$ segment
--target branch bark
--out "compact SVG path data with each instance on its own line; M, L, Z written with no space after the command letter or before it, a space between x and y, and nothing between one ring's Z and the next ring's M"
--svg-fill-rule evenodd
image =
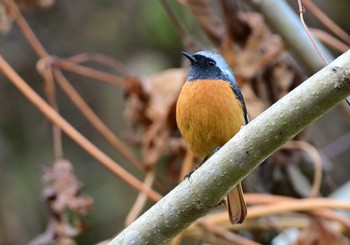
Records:
M314 121L350 94L350 51L348 51L333 62L311 77L272 106L246 126L233 138L196 171L192 174L190 179L185 180L118 235L108 244L166 244L174 237L198 218L208 213L211 208L215 207L234 186L251 172L264 160L281 146Z

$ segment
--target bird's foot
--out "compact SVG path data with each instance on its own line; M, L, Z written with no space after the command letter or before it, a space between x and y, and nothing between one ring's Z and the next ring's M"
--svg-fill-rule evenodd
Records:
M225 205L226 207L226 200L224 199L220 201L217 205L218 206Z
M209 158L208 156L204 158L203 161L202 160L198 166L195 166L195 170L192 171L184 176L184 179L190 179L190 177L195 171L196 170Z
M221 149L221 146L219 146L215 148L214 153L214 154Z

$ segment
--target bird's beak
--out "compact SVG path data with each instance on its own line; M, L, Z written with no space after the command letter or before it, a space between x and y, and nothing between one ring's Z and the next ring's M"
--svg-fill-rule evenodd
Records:
M183 51L184 52L181 52L185 57L189 59L192 64L197 63L197 62L196 58L192 55L188 53Z

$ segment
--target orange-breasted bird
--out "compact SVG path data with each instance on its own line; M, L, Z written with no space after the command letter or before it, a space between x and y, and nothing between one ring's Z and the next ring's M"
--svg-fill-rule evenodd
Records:
M247 124L249 120L243 96L236 83L235 78L231 69L223 57L218 53L211 51L201 51L192 55L183 51L182 54L188 58L191 63L188 75L185 83L183 86L177 102L176 115L176 119L179 130L192 152L200 158L203 162L228 141L239 131L241 127ZM243 222L246 216L247 211L243 195L242 185L239 182L227 196L227 204L230 222L234 224Z

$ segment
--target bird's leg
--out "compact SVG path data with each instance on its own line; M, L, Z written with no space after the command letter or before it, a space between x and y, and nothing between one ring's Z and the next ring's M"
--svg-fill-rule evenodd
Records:
M189 179L190 177L196 169L197 169L209 159L209 155L207 155L200 163L198 166L195 166L195 170L192 171L184 176L184 179L188 178ZM213 153L214 154L218 151L219 151L221 147L219 146L217 147L216 147ZM225 204L225 200L222 200L219 204L219 205L224 204Z
M192 171L184 176L184 179L190 179L190 177L194 172L197 169L209 159L209 155L207 156L202 160L198 166L195 166L195 170ZM224 199L220 201L215 207L223 205L226 205L226 200ZM219 151L221 147L219 146L220 147L216 147L213 154L214 154L218 151Z
M209 157L210 156L206 156L200 163L198 166L195 166L195 169L184 176L184 179L190 179L190 177L196 169L197 169L205 162L206 162Z

